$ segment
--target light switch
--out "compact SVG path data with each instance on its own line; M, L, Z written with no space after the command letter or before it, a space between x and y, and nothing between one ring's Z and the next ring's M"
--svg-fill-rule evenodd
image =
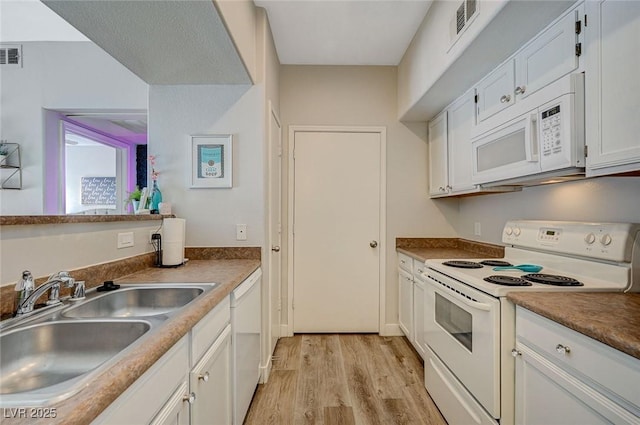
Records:
M134 233L132 232L127 232L123 233L118 233L117 245L117 249L125 248L134 246Z
M245 224L237 224L236 227L236 240L247 240L247 225Z
M481 236L481 223L479 222L475 222L474 225L474 235L477 236Z

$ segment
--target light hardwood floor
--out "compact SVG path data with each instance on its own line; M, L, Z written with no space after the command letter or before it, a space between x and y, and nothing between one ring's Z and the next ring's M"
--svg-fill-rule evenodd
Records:
M258 387L245 421L245 425L282 425L291 424L344 425L370 425L413 424L446 425L445 421L424 388L422 361L404 337L382 337L371 334L305 334L280 339L275 350L273 368L268 383Z

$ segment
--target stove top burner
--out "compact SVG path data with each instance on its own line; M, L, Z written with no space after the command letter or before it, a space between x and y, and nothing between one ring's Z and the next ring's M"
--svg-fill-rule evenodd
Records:
M582 283L572 278L559 275L539 274L527 274L521 277L525 279L537 283L550 285L557 286L584 286Z
M517 277L497 275L493 275L484 278L485 281L499 285L510 286L532 286L531 283L523 279Z
M480 261L480 264L487 266L498 267L505 267L512 266L512 264L506 261L500 260L494 260L488 259L490 260L486 260Z
M468 261L453 260L455 261L446 261L442 263L442 264L447 266L460 268L471 269L481 268L483 267L480 263Z

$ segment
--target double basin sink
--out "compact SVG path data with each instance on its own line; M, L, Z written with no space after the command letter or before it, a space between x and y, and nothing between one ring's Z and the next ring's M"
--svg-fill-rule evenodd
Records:
M158 329L168 319L197 298L214 289L218 284L123 284L120 289L108 292L87 291L86 299L73 302L46 312L37 312L28 317L8 320L0 330L0 407L26 406L42 406L66 399L90 383L93 378L116 363Z

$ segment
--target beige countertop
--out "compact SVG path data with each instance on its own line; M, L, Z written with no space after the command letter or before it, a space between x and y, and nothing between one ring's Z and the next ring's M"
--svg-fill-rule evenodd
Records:
M196 300L186 308L164 322L158 332L131 352L116 365L105 371L89 385L76 394L63 401L48 407L55 408L57 418L53 419L7 419L5 414L1 416L3 424L88 424L93 420L178 341L202 318L255 270L260 266L260 259L220 259L218 260L192 260L182 267L169 269L149 268L119 278L116 282L137 283L157 282L176 283L221 283L218 287Z
M571 292L558 293L544 292L513 292L508 294L508 299L514 303L576 331L599 341L636 358L640 359L640 294L606 293L593 292L589 293Z

